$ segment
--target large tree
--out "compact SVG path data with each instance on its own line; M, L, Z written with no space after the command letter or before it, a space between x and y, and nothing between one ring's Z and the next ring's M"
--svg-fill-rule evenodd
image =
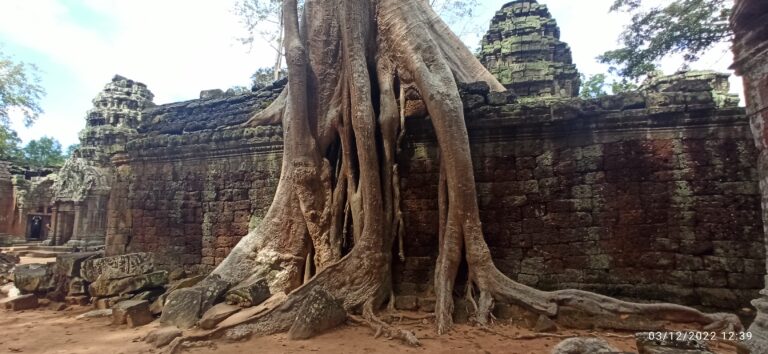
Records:
M17 62L3 52L0 45L0 160L19 162L23 161L23 154L20 147L20 140L17 134L11 127L11 111L15 109L21 113L25 126L31 126L42 111L38 101L44 94L44 89L39 85L40 80L37 74L37 68L33 65Z
M393 244L403 226L399 200L397 145L403 129L405 97L420 97L430 115L439 148L440 166L439 189L439 250L434 277L436 331L445 334L453 325L454 289L459 266L465 259L468 269L466 297L476 306L473 317L479 324L487 324L495 301L518 304L531 311L558 319L564 306L588 316L607 317L619 322L640 319L665 320L742 328L737 316L729 314L709 314L674 304L637 304L579 290L541 291L513 281L495 266L482 232L466 126L458 84L485 80L495 92L505 88L486 70L424 0L340 0L336 1L306 0L300 26L296 0L283 1L288 85L280 97L269 107L252 118L251 123L283 121L284 145L281 174L274 199L262 222L238 243L228 256L198 286L170 293L162 318L169 323L199 315L217 301L222 287L230 290L225 294L229 302L253 305L244 285L266 282L273 297L207 334L180 340L198 340L224 335L262 334L286 331L293 326L302 308L324 293L338 300L351 317L411 344L419 343L413 334L381 322L375 314L392 295ZM347 253L341 247L345 236L353 245Z
M54 138L44 136L38 139L32 140L23 148L24 158L24 162L31 167L41 168L46 167L57 167L62 166L66 158L63 154L62 147L59 141Z

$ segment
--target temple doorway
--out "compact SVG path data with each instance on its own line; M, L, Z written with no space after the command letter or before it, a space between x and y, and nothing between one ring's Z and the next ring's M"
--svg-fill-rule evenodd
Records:
M27 239L31 241L40 241L45 240L48 236L50 228L50 214L35 213L33 214L29 214L27 218Z

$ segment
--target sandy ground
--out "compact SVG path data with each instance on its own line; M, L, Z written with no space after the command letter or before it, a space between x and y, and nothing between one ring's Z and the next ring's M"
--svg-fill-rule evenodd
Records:
M415 331L423 346L416 348L408 347L397 341L374 337L374 333L368 328L349 325L341 327L307 341L290 341L284 334L253 338L240 342L215 341L211 346L186 349L187 353L221 353L226 354L257 353L479 353L508 353L512 354L547 353L563 338L542 338L523 340L510 339L510 337L529 334L529 331L509 324L499 323L492 327L494 334L469 326L459 326L449 335L438 337L434 335L433 324L415 321L402 327ZM124 326L113 326L110 318L75 319L76 315L89 311L90 307L76 307L57 312L46 308L16 312L0 310L0 353L83 354L105 354L154 353L163 352L144 343L142 339L147 333L158 326L157 322L143 327L131 329ZM602 335L603 338L624 352L636 353L634 339ZM590 335L585 331L566 331L559 332L563 335ZM736 353L731 348L723 345L715 352L720 353ZM625 336L630 333L615 333L611 335Z
M309 340L301 341L290 341L285 334L253 338L239 342L215 341L212 345L186 349L187 353L220 353L224 354L257 353L474 353L480 354L493 353L525 354L534 353L550 353L552 348L564 338L546 337L531 339L512 339L516 337L533 334L530 330L499 321L491 328L491 332L467 325L458 325L449 335L435 336L434 324L427 320L406 320L398 326L414 331L423 344L419 348L409 347L397 341L374 337L374 332L368 328L350 325L343 326ZM159 326L157 322L138 328L111 325L111 318L75 319L77 315L90 311L91 307L72 307L59 312L46 308L16 312L0 309L0 353L83 354L110 354L161 353L162 349L157 349L141 341L146 334ZM596 334L624 352L636 353L635 343L631 333L602 333ZM719 354L736 353L732 347L712 343L711 347ZM563 330L557 335L576 336L591 336L596 335L587 331ZM52 259L22 257L22 263L45 263Z

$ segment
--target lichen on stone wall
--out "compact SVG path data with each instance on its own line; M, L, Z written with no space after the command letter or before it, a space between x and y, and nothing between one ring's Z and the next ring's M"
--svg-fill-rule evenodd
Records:
M580 83L579 73L572 61L571 51L568 45L560 40L560 30L545 4L539 4L534 0L516 0L505 5L496 14L491 22L490 29L483 38L480 56L480 60L501 83L519 96L540 96L573 97L578 95Z

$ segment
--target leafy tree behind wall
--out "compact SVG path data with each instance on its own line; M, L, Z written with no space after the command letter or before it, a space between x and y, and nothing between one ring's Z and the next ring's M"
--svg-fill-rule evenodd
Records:
M65 158L62 152L62 147L59 140L45 136L38 139L30 141L23 149L25 161L30 167L40 168L45 167L57 167L63 165Z
M639 86L628 80L624 79L608 83L606 74L596 74L588 77L581 75L581 82L582 82L579 96L585 99L601 97L610 94L617 94L629 91L637 90ZM610 88L610 92L606 89Z
M619 38L620 48L606 52L598 57L599 62L611 65L610 72L626 78L635 80L653 70L661 59L671 55L680 54L686 64L697 61L700 56L715 45L730 40L731 34L728 22L733 0L680 0L664 1L663 5L648 7L648 0L616 0L610 10L614 12L626 12L632 15L631 21Z
M9 161L19 163L23 161L24 156L20 146L21 142L16 132L0 124L0 160L5 161Z

